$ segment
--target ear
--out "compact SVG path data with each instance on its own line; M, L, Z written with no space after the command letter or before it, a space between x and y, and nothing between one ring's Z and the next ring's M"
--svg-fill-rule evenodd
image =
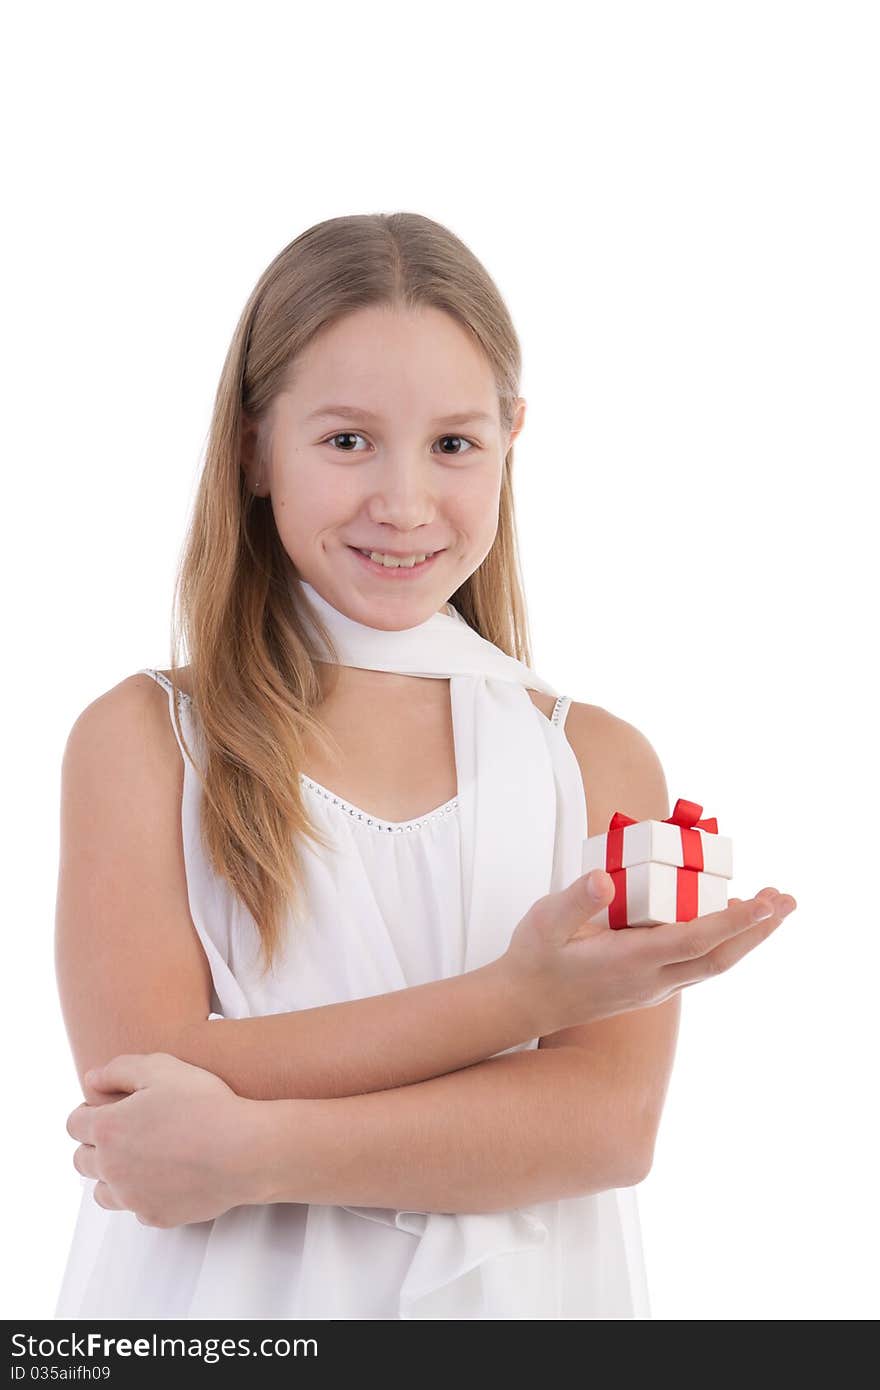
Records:
M525 421L526 403L524 398L518 397L515 404L515 410L513 422L508 442L508 448L514 443L516 438L522 429Z

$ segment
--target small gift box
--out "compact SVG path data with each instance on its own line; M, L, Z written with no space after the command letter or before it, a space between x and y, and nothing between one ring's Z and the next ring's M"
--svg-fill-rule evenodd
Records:
M679 797L670 819L638 821L618 811L612 816L607 832L584 839L582 873L599 868L611 874L616 892L611 904L592 920L615 929L631 926L649 926L665 922L686 921L727 907L727 880L732 877L732 839L719 835L716 817L700 819L703 807Z

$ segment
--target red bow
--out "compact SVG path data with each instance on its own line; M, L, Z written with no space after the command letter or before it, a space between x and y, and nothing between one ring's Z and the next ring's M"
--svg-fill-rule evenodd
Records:
M700 819L703 807L698 804L679 797L670 817L661 822L678 825L681 831L683 866L677 868L676 921L688 921L698 915L698 891L697 874L703 871L704 864L700 829L717 835L718 826L716 817ZM626 883L626 869L622 866L624 826L638 823L635 819L617 810L611 817L607 834L605 870L612 876L615 887L615 896L608 908L610 927L617 929L627 926Z

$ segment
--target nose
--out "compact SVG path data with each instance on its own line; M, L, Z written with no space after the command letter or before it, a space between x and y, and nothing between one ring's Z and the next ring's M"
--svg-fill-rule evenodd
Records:
M430 466L403 454L385 457L380 468L376 470L372 489L367 504L367 510L372 522L394 528L402 534L431 523L436 515L436 501L431 487Z

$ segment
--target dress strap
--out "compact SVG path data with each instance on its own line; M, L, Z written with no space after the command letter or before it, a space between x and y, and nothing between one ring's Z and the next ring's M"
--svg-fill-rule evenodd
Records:
M188 760L188 754L181 741L174 717L173 705L175 692L184 708L188 707L191 702L190 697L183 691L177 690L169 679L161 672L153 668L141 668L134 674L146 674L165 689L169 698L169 712L171 725L185 764Z
M561 730L564 726L566 717L569 709L572 702L570 697L563 695L558 697L550 717L550 722Z

